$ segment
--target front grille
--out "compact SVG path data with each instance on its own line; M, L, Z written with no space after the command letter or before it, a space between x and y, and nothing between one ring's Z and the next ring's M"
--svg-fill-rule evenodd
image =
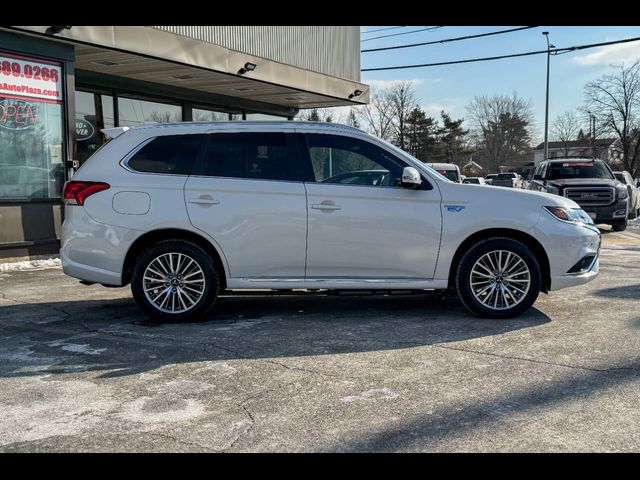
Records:
M614 202L615 196L614 188L608 187L587 187L583 188L566 188L564 191L564 196L574 201L581 206L600 206L609 205Z

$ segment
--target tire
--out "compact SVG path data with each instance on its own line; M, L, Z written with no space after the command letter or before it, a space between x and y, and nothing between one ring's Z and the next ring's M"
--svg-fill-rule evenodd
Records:
M542 278L540 264L530 249L520 242L506 237L494 237L479 242L470 248L460 261L457 269L455 281L456 289L461 300L467 309L477 316L502 319L515 317L529 309L535 302L541 289ZM494 276L495 269L488 270L485 266L496 267L501 260L504 273L509 272L513 277L501 275ZM522 269L527 272L518 274Z
M622 231L626 230L628 221L625 219L624 221L620 222L612 223L611 225L614 231Z
M131 279L131 289L135 301L148 316L155 320L163 322L181 322L202 320L213 305L219 293L219 277L213 259L199 246L191 242L179 240L169 240L160 242L143 253L135 264Z

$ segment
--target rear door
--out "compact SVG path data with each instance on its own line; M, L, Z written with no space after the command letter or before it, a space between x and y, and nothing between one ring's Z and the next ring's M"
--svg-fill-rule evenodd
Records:
M276 131L246 132L210 134L203 152L185 186L185 199L191 223L212 237L220 247L229 267L229 275L234 278L281 279L304 279L307 224L306 197L305 188L297 173L295 160L297 146L289 134Z

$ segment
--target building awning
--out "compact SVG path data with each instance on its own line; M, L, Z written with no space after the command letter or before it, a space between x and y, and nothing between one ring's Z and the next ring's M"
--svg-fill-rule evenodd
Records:
M217 95L237 98L295 109L357 105L367 104L369 100L369 87L361 83L311 71L236 51L217 45L150 28L125 26L74 26L54 36L45 36L52 40L73 43L76 51L75 68L79 71L103 74ZM43 37L47 26L22 26L10 28ZM256 69L242 75L237 72L248 62L255 64ZM355 91L363 92L353 97Z

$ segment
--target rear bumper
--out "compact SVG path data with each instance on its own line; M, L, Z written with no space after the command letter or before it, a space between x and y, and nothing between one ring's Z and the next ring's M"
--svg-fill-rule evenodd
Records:
M63 272L70 276L93 283L118 286L122 286L122 270L126 253L130 246L141 232L123 227L104 224L96 221L88 215L83 207L79 206L65 207L65 219L62 226L62 230L60 255Z
M67 275L82 280L93 283L98 283L108 285L121 286L122 284L121 273L98 268L93 266L72 261L61 250L60 256L63 272Z

